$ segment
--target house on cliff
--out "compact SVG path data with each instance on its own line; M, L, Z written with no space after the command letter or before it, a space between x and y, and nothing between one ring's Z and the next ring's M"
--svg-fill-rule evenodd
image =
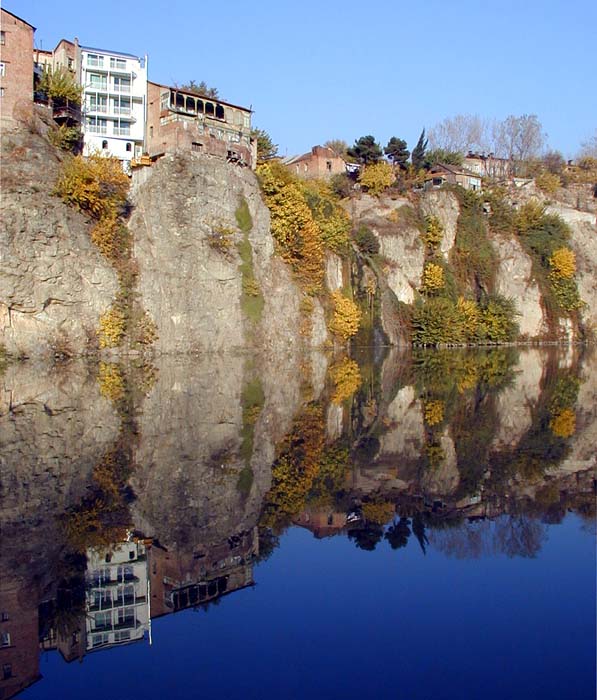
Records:
M425 189L429 189L438 188L445 184L457 184L468 190L477 191L481 190L482 179L480 175L458 167L441 163L436 163L430 170L425 179Z
M148 81L148 99L146 145L146 150L151 158L181 150L193 151L223 158L229 161L252 167L256 165L256 145L251 137L251 120L252 110L214 98L201 95L194 92L175 87L171 87Z
M31 24L3 8L0 11L0 122L5 126L31 116L33 108L33 43L35 28Z
M469 151L462 163L463 168L480 176L483 178L496 179L500 180L509 178L511 171L511 164L508 159L496 157L493 153L485 154L474 153Z
M289 157L283 160L283 164L297 176L306 179L326 179L338 174L346 172L346 162L331 149L323 146L317 145L312 148L311 152L298 156Z

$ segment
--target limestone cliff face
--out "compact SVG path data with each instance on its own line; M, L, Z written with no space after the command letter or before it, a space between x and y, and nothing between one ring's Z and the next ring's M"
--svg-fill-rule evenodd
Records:
M58 176L60 164L56 151L41 136L24 131L11 131L2 134L2 196L0 208L0 342L12 355L39 356L61 352L83 354L98 327L99 317L109 306L117 289L116 275L91 242L88 223L84 217L71 209L51 194Z
M146 309L156 324L159 337L154 348L159 353L171 353L227 350L255 345L266 350L292 350L296 345L299 322L299 294L285 265L273 255L273 240L269 231L269 214L261 199L256 178L251 171L202 155L182 153L162 158L152 168L135 175L132 197L134 209L130 224L139 271L138 291ZM254 276L265 301L261 320L254 323L247 316L242 306L243 278L240 268L242 261L236 249L244 237L238 229L235 213L242 201L247 202L253 223L248 238L251 247ZM221 236L223 245L219 248L215 238Z

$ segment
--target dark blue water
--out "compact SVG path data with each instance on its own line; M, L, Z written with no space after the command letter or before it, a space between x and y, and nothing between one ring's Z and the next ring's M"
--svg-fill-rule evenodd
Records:
M413 538L404 549L392 550L384 540L372 551L359 550L346 536L316 540L309 532L296 528L286 531L272 557L255 568L256 585L221 598L219 604L206 610L186 610L153 621L151 647L147 641L84 656L84 663L66 664L55 651L43 655L39 667L44 679L24 692L22 698L114 698L307 698L399 698L403 700L499 698L588 699L595 696L595 538L579 518L571 514L559 525L546 526L546 539L535 558L497 554L464 559L446 555L432 543L424 553Z

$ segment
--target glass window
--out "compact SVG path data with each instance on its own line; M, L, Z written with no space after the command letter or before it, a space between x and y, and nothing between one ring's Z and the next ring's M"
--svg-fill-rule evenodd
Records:
M122 93L129 93L131 88L131 82L129 78L123 78L114 76L113 80L114 84L114 91Z
M107 86L107 77L99 74L90 73L89 78L90 86L95 89L106 90Z
M2 632L0 639L0 646L10 646L11 642L10 632Z
M110 60L110 67L111 69L122 70L126 70L126 60L121 58L117 58L111 57Z
M0 62L0 77L4 77L6 73L6 67L4 62Z
M104 57L94 54L88 54L87 59L87 65L91 67L103 67Z
M0 31L0 45L5 45L5 31Z
M104 95L89 95L89 101L88 103L90 111L96 112L107 113L107 97Z

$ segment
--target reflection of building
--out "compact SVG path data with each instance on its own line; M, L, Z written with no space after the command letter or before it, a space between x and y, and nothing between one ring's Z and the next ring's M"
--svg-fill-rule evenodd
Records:
M36 29L25 21L4 9L0 9L1 20L0 39L0 120L4 122L23 118L32 113L33 95L33 36Z
M251 110L216 99L207 97L177 88L164 86L150 81L148 85L147 150L152 157L181 150L193 151L221 157L230 161L253 166L255 161L251 136Z
M0 583L0 699L5 700L15 695L40 678L39 667L38 636L38 613L37 596L20 580L14 578L4 569Z
M107 552L88 551L87 585L86 647L88 651L131 642L141 639L150 631L149 592L149 585L146 550L143 543L131 541L119 544Z
M342 531L347 525L347 513L334 511L332 507L321 507L307 507L298 515L293 520L294 524L304 527L312 532L316 538L321 538L333 535Z
M81 47L81 68L80 81L83 88L83 103L85 118L83 125L84 143L84 154L88 155L94 151L107 153L127 163L143 153L147 95L147 57L139 58L129 54L85 47Z
M225 594L253 585L252 563L258 552L258 538L256 528L233 536L220 544L192 552L170 552L154 544L149 551L149 561L151 585L151 612L153 618L183 609L205 604Z

